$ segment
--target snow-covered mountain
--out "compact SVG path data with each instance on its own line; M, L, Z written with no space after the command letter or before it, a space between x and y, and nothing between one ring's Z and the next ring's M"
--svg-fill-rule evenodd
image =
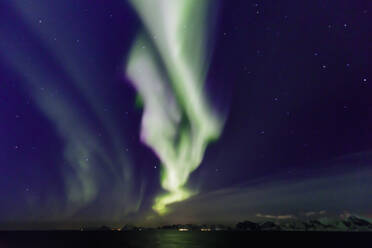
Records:
M354 215L350 215L349 217L342 219L333 219L324 217L319 219L299 220L295 219L287 220L283 220L279 222L268 221L261 223L257 223L249 221L240 222L235 227L240 230L253 231L372 231L372 222L368 219L358 216Z

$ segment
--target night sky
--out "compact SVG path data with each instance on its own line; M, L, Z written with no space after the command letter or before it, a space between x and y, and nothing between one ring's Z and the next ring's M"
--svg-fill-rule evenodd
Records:
M208 144L200 166L190 174L185 187L195 193L192 197L168 206L171 212L160 216L152 208L156 197L164 192L161 182L162 163L156 152L139 138L144 108L139 106L137 92L126 72L126 65L138 32L146 29L132 5L126 0L99 1L87 0L48 1L44 0L9 0L0 2L0 228L63 228L78 227L87 223L119 225L129 222L147 224L190 222L232 223L246 219L301 218L312 215L338 216L346 212L372 217L372 131L371 38L371 4L369 0L309 1L291 1L211 0L216 15L208 15L208 29L204 30L210 54L203 93L204 99L221 119L220 137Z

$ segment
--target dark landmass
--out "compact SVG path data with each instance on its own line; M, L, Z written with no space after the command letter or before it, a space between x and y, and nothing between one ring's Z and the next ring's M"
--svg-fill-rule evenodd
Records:
M324 218L303 220L297 219L291 219L276 221L268 221L260 222L244 221L236 224L235 228L228 226L217 224L204 224L200 225L194 224L182 224L166 225L155 228L139 227L132 225L126 225L121 228L112 228L105 226L97 228L82 227L81 231L143 231L166 230L183 231L181 232L194 231L202 231L206 232L211 231L250 231L254 232L277 231L317 231L324 232L328 231L345 232L359 232L357 231L365 232L372 231L372 222L368 219L358 216L352 215L343 219L334 219L323 217Z
M334 220L326 218L304 220L302 221L295 219L289 220L256 222L248 221L238 222L235 228L221 225L201 225L189 224L169 225L153 228L137 227L133 225L125 225L121 228L111 228L107 226L96 228L83 227L79 230L71 231L7 231L0 232L0 248L17 248L21 247L36 248L59 248L72 247L123 248L127 247L140 248L163 248L167 247L188 248L251 247L254 243L264 247L278 246L295 247L370 247L371 237L372 226L371 221L354 215L347 218Z
M360 231L364 232L367 231L372 231L372 223L367 219L361 217L355 216L350 216L345 219L336 219L324 218L305 220L287 220L279 222L267 221L262 223L258 223L247 221L241 222L236 225L236 230L251 231L323 231L335 231L339 232Z

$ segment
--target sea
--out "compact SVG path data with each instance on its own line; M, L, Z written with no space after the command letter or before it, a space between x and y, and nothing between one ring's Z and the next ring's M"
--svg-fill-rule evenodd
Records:
M71 248L75 247L86 248L123 248L127 247L134 248L215 248L221 247L232 248L248 247L250 248L273 247L336 247L372 247L372 233L368 233L350 232L346 233L332 232L243 232L231 231L203 232L197 231L181 232L174 230L156 230L152 231L138 231L116 232L94 231L28 231L0 232L0 248Z

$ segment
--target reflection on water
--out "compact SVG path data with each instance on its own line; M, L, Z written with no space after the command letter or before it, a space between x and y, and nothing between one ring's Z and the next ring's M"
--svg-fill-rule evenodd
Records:
M364 233L352 232L348 233L312 232L231 232L227 231L217 232L200 232L196 231L184 232L160 230L154 231L130 232L25 232L0 232L0 248L72 248L76 247L83 248L182 248L229 248L250 247L254 244L259 242L261 247L275 247L279 244L284 244L289 247L370 247L370 237L369 233ZM304 240L307 242L298 243L298 236L302 236L300 240Z
M155 230L151 231L104 232L79 232L81 231L65 232L10 232L0 233L0 248L57 248L76 247L83 248L87 247L102 248L183 248L235 247L226 244L231 242L229 233L225 232L218 233L216 232L201 232L197 231L181 232L174 230Z
M156 237L155 235L156 240L155 242L157 248L196 248L209 247L204 245L206 244L200 240L200 235L196 235L200 232L186 232L188 233L183 232L173 231L158 231L160 232L156 232ZM203 244L203 246L200 245Z
M217 243L217 233L209 233L193 231L188 232L170 231L155 231L151 232L142 232L142 235L137 237L131 237L129 247L136 247L140 248L144 247L161 248L198 248L217 247L221 247L221 240Z

